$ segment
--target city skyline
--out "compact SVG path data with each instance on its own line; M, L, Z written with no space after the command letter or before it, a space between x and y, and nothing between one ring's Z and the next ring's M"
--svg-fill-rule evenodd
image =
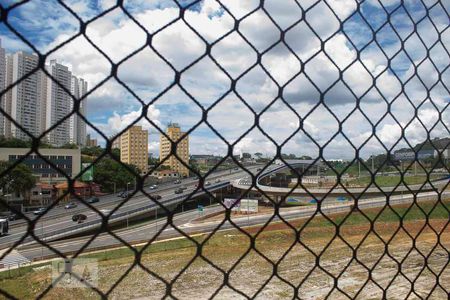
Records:
M86 110L88 83L83 79L72 74L68 67L53 60L46 64L46 71L55 81L51 80L42 70L33 71L38 64L38 56L22 51L10 53L2 48L0 38L0 85L4 88L20 80L25 76L27 77L2 96L2 108L20 125L33 136L37 137L69 115L73 109L74 101L71 96L80 101L78 110L80 115L86 115ZM79 145L86 145L86 124L78 114L73 114L45 135L44 140L51 145L60 146L71 143ZM31 139L28 135L2 114L0 118L0 135L25 140ZM69 95L64 89L70 91ZM30 72L34 72L28 76Z
M325 5L319 4L309 10L305 17L312 20L319 16L327 16L316 34L302 20L286 33L284 42L272 47L279 36L276 28L259 9L241 24L241 32L259 52L270 49L262 58L262 64L271 75L270 77L259 65L252 68L256 55L248 43L234 33L213 47L210 55L234 78L247 71L236 83L236 92L228 93L231 81L207 55L183 73L180 82L183 88L206 109L223 96L222 100L208 113L208 121L231 144L240 139L234 146L235 153L256 152L273 155L277 147L257 128L242 136L254 123L254 116L249 107L258 113L278 95L279 86L283 86L282 99L278 99L259 117L260 127L280 145L294 132L292 139L283 146L284 152L313 156L319 151L312 139L322 145L333 139L324 150L324 157L354 157L354 148L342 134L346 136L356 148L362 146L361 157L384 151L382 144L401 148L408 144L400 139L403 125L405 138L413 144L421 141L429 129L431 137L446 136L449 118L442 118L442 123L435 124L441 111L450 100L441 83L446 81L450 73L439 74L445 64L446 51L439 45L433 46L430 56L433 61L427 60L419 65L420 77L414 67L424 58L422 43L431 48L437 35L435 27L445 24L445 12L434 10L434 24L422 21L418 27L419 32L430 32L421 41L412 35L405 43L405 50L409 57L396 52L400 44L393 31L386 26L376 34L380 44L386 52L381 52L378 46L369 40L371 34L362 20L353 17L342 30L337 27L337 19ZM165 56L175 69L180 70L201 56L204 51L201 39L180 20L157 35L153 42L154 49L145 47L118 67L118 77L135 92L148 107L148 119L162 130L167 120L176 119L187 131L198 124L203 112L179 86L173 86L155 100L156 95L173 83L174 70L160 59L155 50ZM159 153L159 131L142 117L142 104L113 78L89 94L90 104L87 119L107 136L115 135L139 118L139 124L149 131L149 152ZM117 8L87 27L86 35L116 63L146 42L145 32ZM16 26L41 51L45 52L68 38L78 30L78 23L61 7L50 2L34 1L21 6L11 22L22 20L34 10L55 12L56 18L52 27L45 28L37 40L32 34L36 25L23 22ZM91 89L109 74L110 64L81 36L49 55L47 61L56 58L87 80ZM232 28L232 17L214 1L203 1L185 11L186 18L203 38L211 43ZM139 3L129 8L132 14L149 33L159 29L179 14L179 8L172 4L156 2L152 4ZM226 154L229 147L203 122L190 135L192 153L205 153ZM288 2L276 5L268 0L266 8L281 28L287 28L297 22L298 9ZM108 1L97 2L82 7L68 3L69 7L86 19L112 6ZM233 16L243 16L252 9L253 3L225 2ZM406 36L411 27L405 11L398 11L394 19L402 35ZM3 28L2 35L6 48L15 50L27 48ZM373 0L361 5L360 10L365 17L384 12ZM343 20L357 9L352 1L346 1L347 5L336 6L337 17ZM416 21L426 8L408 1L406 6L415 12L411 17ZM174 39L186 50L181 53L174 47L164 44L164 39ZM88 125L86 131L102 145L107 143ZM321 105L309 113L320 100L319 93L328 89ZM325 39L335 32L334 37L320 47L318 37ZM299 71L305 72L310 79L301 74L288 84L288 79ZM363 111L372 111L367 115L356 109L350 117L344 118L355 109L357 102ZM383 25L383 21L369 18L375 27ZM339 76L337 68L344 69L341 80L335 83ZM424 86L431 91L429 100L423 92ZM344 120L341 134L334 136L339 130L338 123ZM389 10L395 8L394 2L385 4ZM372 124L376 124L376 137L372 136ZM376 87L371 87L372 77L376 77ZM361 60L354 62L361 48ZM388 105L389 101L391 114L385 115ZM410 102L416 106L423 102L416 112ZM307 63L300 64L296 57ZM447 41L447 35L443 35L443 42ZM247 101L248 108L240 99ZM404 92L399 88L404 83Z

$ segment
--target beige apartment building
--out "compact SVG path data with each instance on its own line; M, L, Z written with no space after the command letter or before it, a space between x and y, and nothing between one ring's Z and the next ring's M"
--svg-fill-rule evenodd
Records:
M134 165L142 172L140 173L146 173L148 170L148 130L143 130L141 126L132 126L125 132L120 136L120 158L121 162L122 162Z
M160 137L160 161L169 156L169 158L165 161L164 161L163 165L170 167L171 170L177 172L182 176L189 176L189 169L185 166L173 155L171 155L171 143L165 136L161 134ZM187 136L177 144L177 149L176 153L181 160L187 164L189 164L189 137ZM166 131L167 136L174 142L178 141L184 134L181 130L180 126L176 123L170 123Z

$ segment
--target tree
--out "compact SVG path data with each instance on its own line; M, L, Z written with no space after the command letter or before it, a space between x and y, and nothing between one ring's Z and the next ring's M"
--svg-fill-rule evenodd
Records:
M253 155L257 157L257 159L261 159L261 158L263 154L259 152L255 152L257 153L253 153L255 154Z
M137 167L132 165L117 162L109 157L104 157L97 162L94 166L94 181L102 186L104 190L110 192L114 190L114 184L117 190L126 188L128 182L134 183L136 178L134 174L128 170L125 166L127 166L136 174L140 173Z
M68 143L58 148L65 149L78 149L78 145L72 143Z
M14 192L23 196L26 201L29 201L30 196L29 191L35 186L36 182L36 178L33 174L30 168L23 164L19 164L0 178L0 186L3 195L10 192ZM11 166L11 163L2 161L4 162L0 162L0 173L3 172Z

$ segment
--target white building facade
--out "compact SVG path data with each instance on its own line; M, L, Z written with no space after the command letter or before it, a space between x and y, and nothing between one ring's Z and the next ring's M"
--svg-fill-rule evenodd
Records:
M30 134L37 137L69 115L70 117L46 134L44 141L54 146L60 146L70 143L81 145L86 145L86 125L79 115L75 114L70 115L74 105L74 101L79 101L79 114L85 116L87 99L85 97L88 87L87 82L83 79L72 75L68 67L52 59L45 68L54 80L49 77L41 70L34 70L38 65L38 56L21 51L9 55L1 45L0 39L0 90L4 90L8 86L19 81L12 89L2 96L0 106L11 118ZM31 137L4 116L4 114L0 114L0 136L12 137L27 141Z
M70 143L86 146L86 124L79 115L75 113L71 115L69 122L70 132ZM86 99L84 98L86 94L88 89L88 85L86 81L81 78L77 78L76 76L72 76L71 81L71 93L79 103L79 107L78 111L82 116L86 116ZM70 110L72 110L74 102L70 100Z

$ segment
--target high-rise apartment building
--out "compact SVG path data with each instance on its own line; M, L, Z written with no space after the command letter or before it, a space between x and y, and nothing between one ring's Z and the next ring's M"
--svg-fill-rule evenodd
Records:
M69 120L70 134L70 143L81 145L86 145L86 124L79 115L74 113L71 116ZM87 82L83 79L72 75L71 82L71 93L79 102L79 108L78 112L85 117L86 114L86 99L82 98L86 95L88 88ZM72 110L74 102L70 100L70 110Z
M10 115L21 127L34 136L38 136L41 132L42 126L41 122L44 109L41 98L42 94L42 87L40 83L42 79L43 73L39 70L26 77L25 76L31 73L35 69L38 64L38 57L33 54L29 54L21 51L12 55L7 61L7 70L11 71L10 81L15 82L25 77L26 78L14 86L11 90L11 103L4 102L8 107L10 104ZM11 136L22 140L30 138L23 130L13 124L10 125Z
M171 155L171 141L175 142L179 140L185 133L181 131L181 129L179 125L175 123L170 123L167 128L166 133L170 140L167 139L164 135L160 134L160 161L162 161L167 157L169 158L163 162L163 165L170 167L171 170L177 172L183 176L189 176L189 169L185 166L173 155ZM185 136L177 145L176 154L185 164L189 165L189 137Z
M4 48L2 48L1 43L1 39L0 41L0 91L4 90L6 86L6 69L7 71L6 64L6 53ZM0 136L4 136L5 134L5 119L4 114L0 113ZM5 101L6 97L7 96L3 95L0 100L0 106L4 111L5 109Z
M47 66L47 70L54 80L56 80L59 84L49 78L47 79L46 92L46 99L45 106L46 104L45 128L46 130L55 124L60 122L63 118L69 114L74 101L70 96L61 86L63 86L66 90L71 91L72 75L67 66L57 63L56 60L51 60L49 65ZM49 143L56 146L61 146L70 142L70 120L65 120L47 134L47 138Z
M7 54L0 41L0 90L20 80L22 80L1 97L0 107L26 131L34 136L38 136L69 114L73 107L73 97L40 70L31 73L38 64L38 56L21 51L13 54ZM79 115L73 114L70 118L59 125L46 135L45 141L55 146L60 146L70 142L80 145L86 145L86 124L81 119ZM73 76L67 67L52 60L46 68L53 78L72 94L77 100L86 95L88 86L86 81L81 78ZM0 113L0 135L26 140L30 138L27 134L3 115ZM82 115L86 115L86 98L80 101L78 112Z
M120 158L121 162L122 162L136 166L140 171L142 173L146 173L148 170L148 130L143 130L141 126L132 126L125 132L120 136Z
M120 151L121 145L121 136L118 136L113 142L111 146L112 149L119 149ZM111 139L115 137L113 136L112 136Z

